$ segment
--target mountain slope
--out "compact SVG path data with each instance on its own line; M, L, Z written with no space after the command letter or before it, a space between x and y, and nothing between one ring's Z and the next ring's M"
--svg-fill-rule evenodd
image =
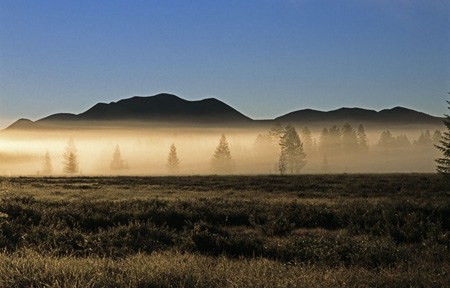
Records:
M69 127L73 125L80 125L85 123L94 124L101 121L103 126L108 124L115 125L119 122L155 123L153 122L162 123L202 124L227 125L239 124L252 122L252 119L244 115L228 105L214 98L210 98L197 101L189 101L170 94L157 94L159 95L143 97L137 96L108 104L104 103L98 103L86 111L79 114L61 113L51 115L33 122L26 119L22 119L12 124L6 129L24 129L54 127Z
M401 107L396 107L391 109L386 109L379 111L357 108L342 108L326 112L308 109L295 111L276 118L275 121L290 123L300 123L304 124L313 123L331 123L340 124L343 122L352 122L365 123L382 124L388 123L397 125L416 124L427 124L438 125L442 124L442 119L417 111Z
M276 121L286 124L290 123L305 126L332 125L341 125L346 122L353 124L380 125L386 128L390 126L419 125L431 125L435 126L442 125L442 118L436 117L410 109L399 107L379 111L357 108L342 108L326 112L309 109L295 111L271 120L253 120L226 104L214 98L210 98L196 101L189 101L171 94L159 94L154 96L138 96L109 103L98 103L86 111L79 114L61 113L51 115L34 122L26 119L20 119L5 129L12 130L24 130L50 128L70 129L76 127L96 127L96 125L103 127L128 127L132 125L146 125L157 123L162 125L205 126L211 125L220 127L258 125L266 126Z

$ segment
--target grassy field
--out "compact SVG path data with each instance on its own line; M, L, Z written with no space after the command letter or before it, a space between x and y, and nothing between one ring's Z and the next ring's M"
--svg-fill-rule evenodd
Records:
M0 178L0 287L338 287L449 287L450 280L450 181L433 174L401 174L397 175L333 175L265 176L122 177L112 178Z

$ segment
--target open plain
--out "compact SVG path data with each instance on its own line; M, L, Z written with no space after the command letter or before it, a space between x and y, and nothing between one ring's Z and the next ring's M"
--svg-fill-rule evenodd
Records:
M210 176L140 177L0 178L0 287L327 287L446 287L450 281L450 183L438 174L341 174L337 175L266 176Z

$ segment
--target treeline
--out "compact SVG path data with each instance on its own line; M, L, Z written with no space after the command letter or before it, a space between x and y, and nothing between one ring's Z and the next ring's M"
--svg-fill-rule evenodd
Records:
M221 135L214 152L211 156L209 171L214 174L232 174L237 172L239 164L254 165L256 171L268 171L265 173L296 174L302 173L310 162L316 167L320 166L320 172L324 173L331 172L337 172L330 163L343 162L348 167L362 159L366 159L368 165L371 161L366 156L370 153L381 159L389 156L389 152L406 151L410 149L420 149L426 151L434 151L433 146L438 144L442 138L441 132L437 130L432 133L427 130L422 132L418 138L412 141L405 134L395 135L388 130L381 131L378 140L371 145L368 140L365 128L362 124L355 129L348 123L340 127L336 125L322 129L315 138L307 126L298 130L292 125L285 126L277 122L265 133L258 134L250 151L246 157L234 159L229 144L225 135ZM77 175L82 173L80 166L77 148L73 139L69 139L61 159L62 171L53 170L53 163L51 154L48 150L43 157L43 162L38 174L43 175L50 175L63 173L67 175ZM169 147L165 165L166 173L174 175L183 174L183 159L179 158L176 145L172 143ZM123 158L119 144L117 144L112 152L112 156L109 165L109 171L113 174L127 174L131 169L128 161Z

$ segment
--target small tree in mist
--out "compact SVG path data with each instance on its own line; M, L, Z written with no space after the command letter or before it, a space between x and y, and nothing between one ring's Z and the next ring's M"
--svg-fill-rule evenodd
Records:
M298 134L293 126L289 125L285 128L284 133L280 139L280 143L281 151L279 161L279 168L281 175L286 171L292 174L299 173L302 168L306 165L306 155L303 149L303 145ZM283 169L280 168L283 167Z
M119 144L118 146L117 144L113 153L113 157L110 164L110 169L113 171L118 171L123 170L127 168L127 164L126 163L122 158L120 148Z
M228 143L226 139L225 135L222 134L221 139L220 137L219 145L217 146L213 156L211 164L212 166L212 171L216 173L231 173L234 169L234 164L232 160L231 154Z
M168 157L166 166L169 171L169 173L174 174L178 173L179 171L179 164L180 162L177 155L177 151L175 145L173 144L171 144Z
M447 131L442 132L442 137L440 141L439 140L440 144L435 146L442 154L442 158L439 158L435 160L437 164L436 168L438 172L448 176L450 177L450 116L446 114L445 117L444 123L446 127ZM450 101L447 101L448 105L449 105L448 109L450 110Z
M75 145L73 139L70 139L67 143L67 145L65 151L63 155L63 172L67 174L73 175L79 171L79 167L77 154L77 150Z
M368 150L367 136L366 135L364 126L361 123L358 127L356 134L357 134L357 140L358 150L362 152L367 152Z
M52 173L52 168L51 157L48 151L47 151L44 156L43 162L43 166L42 173L44 175L51 175Z

